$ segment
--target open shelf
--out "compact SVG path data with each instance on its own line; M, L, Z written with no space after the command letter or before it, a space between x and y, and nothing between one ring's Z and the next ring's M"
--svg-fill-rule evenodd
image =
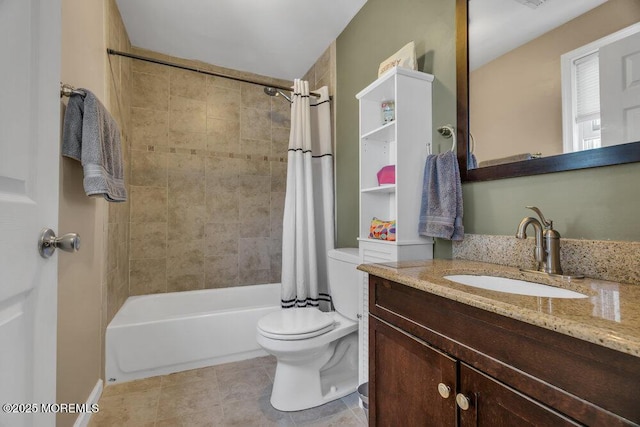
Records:
M367 140L385 142L390 142L394 141L396 137L395 134L396 125L396 121L394 120L379 127L361 136L362 140Z
M361 189L362 194L363 193L370 193L368 194L377 193L382 193L380 194L388 193L392 193L396 191L396 184L385 184L374 187L365 188Z

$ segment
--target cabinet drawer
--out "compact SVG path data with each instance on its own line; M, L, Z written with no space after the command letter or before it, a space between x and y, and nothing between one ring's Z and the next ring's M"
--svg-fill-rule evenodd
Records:
M460 303L381 278L370 276L369 305L370 313L398 327L531 397L585 424L592 425L632 425L640 422L640 406L637 390L640 383L640 364L635 357Z

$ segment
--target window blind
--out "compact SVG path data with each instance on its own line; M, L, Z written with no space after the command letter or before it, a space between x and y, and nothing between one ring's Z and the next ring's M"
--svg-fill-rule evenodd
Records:
M574 61L576 81L576 115L575 119L577 123L598 119L600 116L599 76L599 70L598 51L578 59Z

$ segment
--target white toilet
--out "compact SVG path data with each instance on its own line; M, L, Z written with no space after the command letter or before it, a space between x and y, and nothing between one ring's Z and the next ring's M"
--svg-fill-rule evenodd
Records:
M282 411L297 411L317 406L342 397L355 391L358 383L358 298L359 276L356 267L360 262L358 248L342 248L328 251L329 289L336 312L323 312L316 308L299 308L285 309L265 316L259 320L257 328L257 341L265 350L276 357L277 365L271 398L272 407Z

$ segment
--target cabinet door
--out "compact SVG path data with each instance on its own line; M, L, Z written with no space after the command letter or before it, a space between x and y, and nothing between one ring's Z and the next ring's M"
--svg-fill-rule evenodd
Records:
M384 427L441 426L456 426L455 394L456 386L456 361L413 337L402 332L371 316L370 321L370 384L370 404L369 413L371 425ZM449 388L450 392L447 398L442 397L439 391L440 383Z
M545 426L556 427L582 425L572 421L549 408L527 397L505 385L465 364L460 362L460 374L459 378L460 394L456 396L460 409L460 427L480 426L488 426L492 427L503 426L533 426L540 427ZM468 409L464 403L465 398L467 399Z

